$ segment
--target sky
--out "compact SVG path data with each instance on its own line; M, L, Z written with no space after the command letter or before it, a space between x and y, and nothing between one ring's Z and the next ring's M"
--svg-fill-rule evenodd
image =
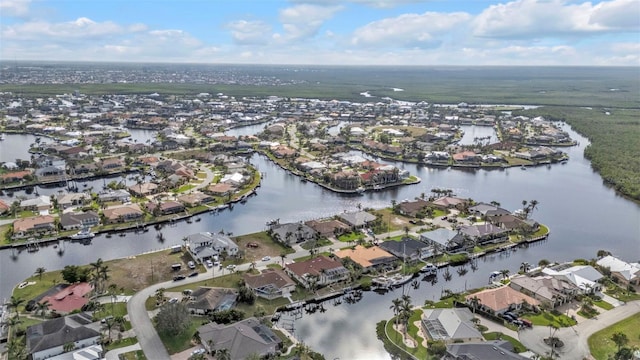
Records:
M0 60L99 61L189 63L337 65L558 65L640 66L640 0L616 0L594 1L568 0L214 0L1 0L0 5Z

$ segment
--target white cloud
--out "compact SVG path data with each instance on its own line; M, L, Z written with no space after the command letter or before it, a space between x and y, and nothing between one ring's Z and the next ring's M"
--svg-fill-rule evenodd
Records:
M589 20L590 24L596 24L611 29L627 29L636 30L640 29L640 0L619 0L615 1L602 2L593 7L593 11Z
M393 18L389 18L373 22L355 30L350 43L354 45L373 46L387 46L385 45L416 47L430 47L441 42L439 36L453 30L457 27L468 21L471 17L469 14L460 12L454 13L442 13L429 12L422 14L406 14Z
M231 31L232 37L235 42L242 45L257 45L266 43L272 30L271 26L267 23L262 21L255 21L239 20L228 23L226 27Z
M638 27L638 0L616 0L606 1L594 6L590 2L572 3L566 0L517 0L503 4L491 5L474 19L474 35L482 37L505 38L540 38L550 36L576 35L597 32L610 31L625 27ZM616 24L620 19L624 20L624 25ZM635 3L635 11L632 9Z
M25 17L29 12L29 7L32 0L2 0L0 3L0 16L15 17Z
M309 4L322 5L332 5L348 3L355 3L376 8L390 8L406 4L412 3L416 3L429 2L433 0L292 0L292 2L297 3Z
M317 34L324 22L332 18L338 12L344 8L341 6L322 6L307 4L302 4L280 10L279 18L284 30L284 34L274 34L274 39L280 40L293 41L302 40L313 37Z
M44 21L31 21L7 26L2 29L2 39L9 40L19 39L24 40L42 40L45 38L51 38L51 40L81 39L105 37L120 34L131 31L140 31L145 27L139 24L127 28L110 21L102 22L96 22L84 16L72 21L57 23L52 23Z

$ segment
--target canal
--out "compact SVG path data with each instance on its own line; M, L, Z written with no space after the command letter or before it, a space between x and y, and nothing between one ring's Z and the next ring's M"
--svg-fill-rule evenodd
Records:
M141 234L127 233L126 237L96 237L89 246L66 242L61 255L53 246L41 248L38 252L14 254L9 250L0 251L0 299L9 297L13 286L32 274L38 266L50 270L59 269L68 264L86 264L100 257L106 260L128 256L180 244L183 237L195 232L223 230L237 235L263 230L267 221L278 217L282 222L313 219L357 209L358 205L377 208L390 206L392 200L412 199L435 188L451 188L458 196L488 202L494 200L509 210L521 209L523 200L537 200L539 204L532 217L550 227L551 235L548 240L501 255L496 254L479 260L476 272L468 268L468 273L460 277L452 267L453 278L447 282L439 274L437 283L421 282L420 289L406 288L415 305L438 298L444 289L459 290L486 285L490 271L507 269L515 274L523 260L535 264L541 259L564 261L580 258L593 258L599 249L606 249L628 261L637 261L640 256L640 206L619 196L604 184L598 174L593 172L588 161L582 155L588 140L567 128L571 136L579 142L579 146L563 149L570 157L568 164L522 169L464 171L426 168L410 164L396 164L423 179L419 184L356 196L339 195L323 189L309 182L303 183L259 155L252 155L249 160L264 174L262 188L244 204L236 204L232 210L225 210L216 215L202 215L202 222L180 223L173 227L164 227L165 242L159 243L154 230ZM391 300L401 295L402 288L384 295L366 291L358 304L327 305L324 313L304 314L293 322L294 334L308 345L324 354L327 359L389 359L381 344L375 337L375 323L391 316ZM22 151L17 145L6 151ZM7 135L7 142L13 137L23 135ZM9 159L19 155L8 154Z

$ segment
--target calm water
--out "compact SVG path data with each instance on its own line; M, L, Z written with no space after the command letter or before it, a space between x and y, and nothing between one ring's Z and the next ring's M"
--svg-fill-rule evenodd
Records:
M10 250L0 251L0 298L8 297L14 285L32 274L36 268L42 266L49 270L58 269L68 264L85 264L99 257L107 260L180 244L183 236L200 231L216 231L223 229L236 235L264 230L266 221L279 217L283 222L317 218L356 209L358 204L375 208L389 206L392 200L412 199L435 188L452 188L459 196L488 202L496 199L505 208L513 210L520 208L522 200L538 199L539 205L532 217L550 226L551 234L548 240L506 255L499 255L479 260L478 270L461 277L452 269L453 279L446 283L442 278L434 285L423 281L418 290L408 290L415 304L421 304L426 299L438 299L443 289L461 290L486 284L490 271L505 269L516 272L521 262L537 263L542 258L559 261L594 257L598 249L606 249L628 261L640 259L640 206L619 196L605 185L582 155L587 139L570 131L571 136L580 142L581 146L565 149L572 159L566 164L537 168L466 172L454 170L424 168L406 164L397 164L422 178L419 184L381 192L367 193L362 196L342 196L322 189L310 183L302 183L258 155L254 155L249 159L265 176L262 188L245 204L238 204L231 210L226 210L217 215L202 215L202 222L184 223L162 229L166 239L162 244L156 240L155 231L112 238L96 237L90 247L66 242L64 254L60 256L52 246L33 254L22 253L13 258ZM375 323L391 316L390 301L403 291L399 289L385 295L366 293L358 305L327 305L326 313L317 313L295 320L295 334L313 348L325 354L327 359L389 359L381 344L375 337ZM255 131L262 129L263 125L257 125Z

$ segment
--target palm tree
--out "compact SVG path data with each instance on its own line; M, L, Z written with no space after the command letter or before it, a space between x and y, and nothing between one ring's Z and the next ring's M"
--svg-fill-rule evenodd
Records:
M469 302L472 308L473 312L474 315L477 308L478 308L480 304L480 300L477 296L473 296L473 297L469 299Z
M537 207L537 206L539 203L536 199L529 201L529 210L528 214L532 214L533 212Z
M113 315L114 309L114 304L117 297L116 290L117 292L117 286L115 283L111 283L108 288L109 292L111 296L112 311L112 315Z
M504 270L500 270L501 276L502 274L503 279L506 279L509 275L510 271L507 269L502 269Z
M25 301L24 299L15 296L11 296L9 303L5 304L10 308L13 308L16 312L16 318L20 319L19 318L19 314L18 307L22 305Z
M281 260L282 262L282 266L284 267L286 256L287 258L287 253L283 251L283 252L280 253Z
M45 300L42 302L37 303L37 312L39 312L42 318L43 317L44 318L46 312L52 304L47 300Z
M525 273L527 273L531 268L530 264L527 262L522 262L520 266L520 270L524 272Z
M229 350L226 348L221 348L216 351L216 355L215 356L216 360L231 360L231 356Z
M396 325L398 322L398 317L402 308L403 302L401 298L397 298L392 300L392 305L389 307L391 308L394 314L394 317L396 317Z
M42 275L46 272L46 269L43 267L39 267L35 270L35 274L38 275L40 281L42 279Z

